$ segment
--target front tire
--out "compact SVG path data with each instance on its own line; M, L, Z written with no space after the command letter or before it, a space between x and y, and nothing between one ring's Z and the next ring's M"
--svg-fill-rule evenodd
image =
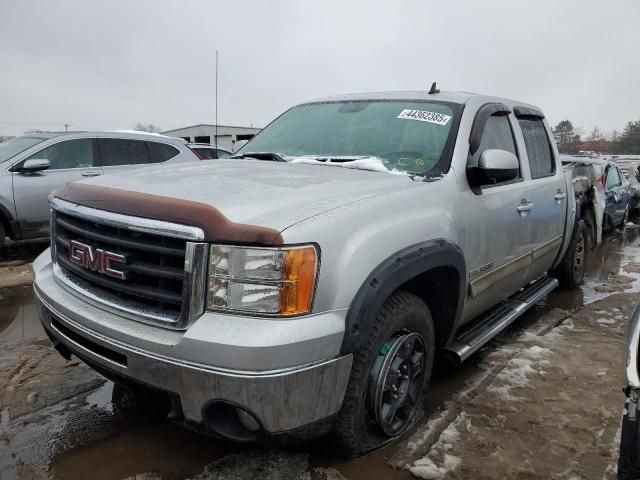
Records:
M395 291L385 302L377 315L364 347L354 354L353 366L342 407L338 417L335 431L341 454L350 457L358 456L392 441L412 426L421 415L424 392L431 376L435 347L435 338L433 322L430 311L422 299L406 291Z
M0 225L0 256L4 251L6 239L6 232L4 227L1 222Z
M577 288L583 283L586 265L587 228L583 220L579 220L574 230L570 244L561 262L550 274L553 277L558 279L560 288L564 290L569 290Z
M623 417L621 434L620 449L618 463L618 480L635 480L640 478L640 418L633 421L629 420L629 416L627 412ZM629 403L625 403L625 411L628 411Z

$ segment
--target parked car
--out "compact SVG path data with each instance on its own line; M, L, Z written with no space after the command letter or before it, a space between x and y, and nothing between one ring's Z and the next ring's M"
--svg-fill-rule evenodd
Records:
M122 173L145 165L163 163L178 163L197 160L197 156L188 148L184 140L160 135L140 132L114 131L108 132L38 133L15 138L0 144L0 248L4 245L7 236L13 242L41 241L49 239L49 206L47 198L52 191L63 186L68 182L109 173Z
M639 408L640 396L640 376L639 361L640 331L640 304L635 310L627 328L625 355L626 365L626 375L627 385L624 391L628 399L625 403L622 424L618 465L618 479L623 480L635 480L640 478L640 412Z
M606 202L605 209L605 225L608 229L623 228L627 222L629 216L631 195L630 194L630 185L618 167L614 162L608 162L605 171L606 176L605 191Z
M597 158L596 159L572 155L570 156L562 155L563 164L567 165L573 162L579 162L584 165L590 165L598 177L599 182L603 185L604 195L604 202L603 225L604 230L612 230L620 227L624 227L629 211L630 194L629 183L618 168L617 164L613 161Z
M74 355L141 398L163 394L175 420L234 441L278 441L283 438L309 438L333 430L342 453L356 456L391 441L412 426L419 417L437 349L462 362L556 287L576 288L584 277L586 226L573 186L573 173L563 169L545 115L536 107L512 100L464 93L440 93L434 88L428 92L379 93L333 97L292 107L259 133L230 162L214 160L169 168L156 167L122 176L108 176L70 183L52 196L52 246L34 262L34 285L43 327L62 356Z
M215 145L200 143L189 143L187 146L193 151L194 151L199 158L205 160L218 159L222 159L229 158L233 153Z
M629 185L630 200L629 207L630 212L636 211L640 206L640 180L639 161L631 160L616 160L616 162L625 179L628 181Z

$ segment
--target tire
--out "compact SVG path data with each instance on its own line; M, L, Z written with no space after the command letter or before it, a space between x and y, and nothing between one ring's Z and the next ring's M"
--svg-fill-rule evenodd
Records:
M167 396L142 386L131 386L118 383L114 383L112 394L112 403L115 411L126 415L135 416L148 419L163 419L167 417L171 409L171 402Z
M633 422L628 419L628 412L623 416L620 445L620 452L618 462L618 479L623 480L635 480L640 478L640 417ZM628 402L625 406L625 411L628 411Z
M5 244L6 238L6 232L4 227L2 223L0 221L0 256L4 251Z
M628 221L629 215L629 206L627 205L622 221L619 227L620 229L624 230Z
M355 353L350 378L334 432L341 455L349 457L359 456L388 443L399 436L412 426L422 413L423 396L431 375L435 349L435 337L432 316L425 302L415 295L404 291L396 291L387 299L378 313L373 326L363 348ZM401 402L407 399L412 406L399 408L394 412L400 412L404 419L394 423L393 429L386 425L387 434L383 429L379 414L383 411L376 402L388 394L397 399L395 384L393 392L386 388L389 377L382 378L375 376L384 370L384 364L391 359L395 360L394 347L402 343L404 338L411 342L418 351L422 345L424 354L421 356L411 353L409 357L413 363L413 358L421 358L417 362L423 372L413 380L406 380L410 384L405 391L399 383ZM414 378L413 366L409 375L399 375L400 369L394 370L393 362L389 361L389 374L399 378ZM400 428L396 428L397 422L403 422ZM413 394L403 394L409 389ZM407 365L403 364L401 368L405 369ZM409 343L402 345L408 347Z
M564 290L569 290L577 288L582 284L584 279L586 255L587 233L587 229L583 220L578 220L572 236L571 242L561 262L549 275L559 280L559 287Z

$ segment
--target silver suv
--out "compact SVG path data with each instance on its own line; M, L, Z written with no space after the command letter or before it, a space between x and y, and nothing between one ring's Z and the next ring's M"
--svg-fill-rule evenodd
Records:
M39 133L22 136L0 144L0 250L8 237L15 242L47 240L49 235L49 206L47 198L52 191L72 181L109 173L121 173L144 165L162 163L177 163L199 159L187 146L184 140L160 135L137 132L114 131L109 132Z

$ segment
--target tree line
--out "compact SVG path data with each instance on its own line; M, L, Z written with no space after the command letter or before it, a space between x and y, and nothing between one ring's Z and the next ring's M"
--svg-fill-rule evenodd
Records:
M567 120L563 120L556 125L553 129L554 136L560 153L570 154L574 154L580 151L593 151L602 154L635 154L640 155L640 120L628 122L622 131L614 130L608 134L604 133L597 125L587 137L583 139L579 130L574 127L571 121Z

